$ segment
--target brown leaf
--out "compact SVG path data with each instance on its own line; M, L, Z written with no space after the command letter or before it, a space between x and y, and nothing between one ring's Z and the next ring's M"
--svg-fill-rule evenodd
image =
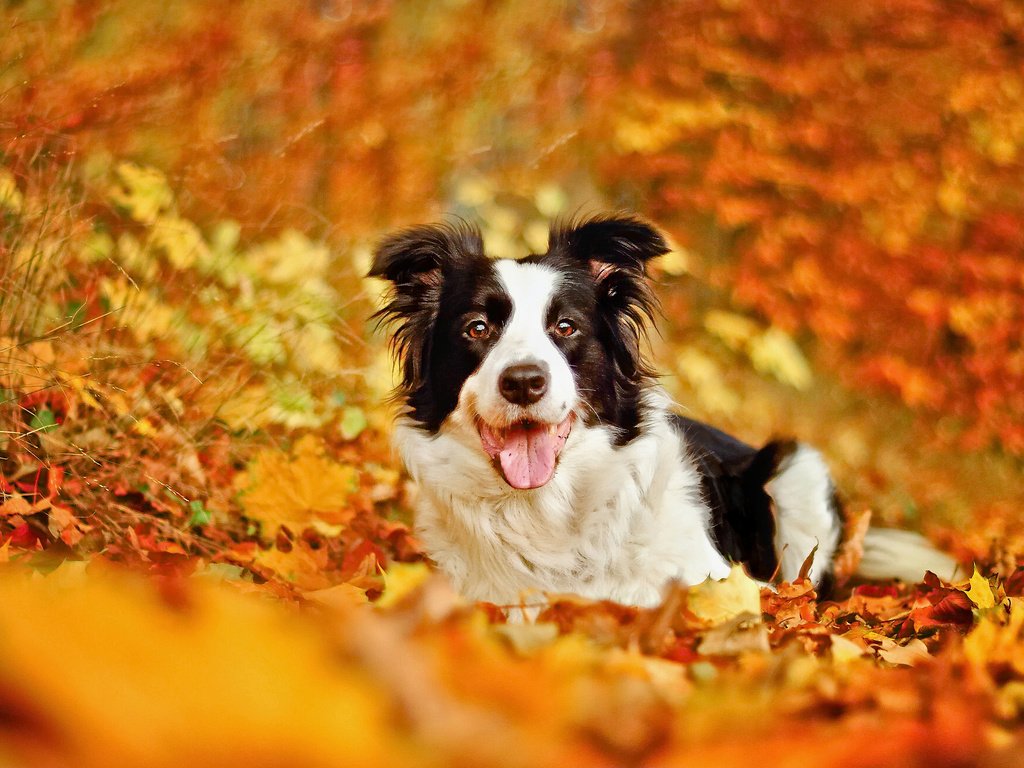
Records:
M0 507L0 516L22 515L23 516L33 514L32 505L19 494L16 494L9 497Z
M865 538L871 522L872 512L869 508L858 513L849 515L845 526L844 539L834 560L834 575L837 586L844 586L855 573L863 555Z

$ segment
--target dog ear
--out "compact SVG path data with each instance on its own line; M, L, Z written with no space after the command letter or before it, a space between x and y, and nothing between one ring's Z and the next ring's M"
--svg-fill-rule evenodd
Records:
M461 249L468 245L478 251L483 249L478 233L468 227L455 227L445 224L412 226L398 231L386 237L377 247L368 276L384 278L399 287L415 281L429 283L437 282L440 278L440 271L443 264L457 257Z
M458 264L465 256L483 254L482 237L478 229L462 222L455 224L447 223L409 227L387 236L377 247L368 276L383 278L392 284L383 306L374 316L379 325L389 325L394 329L390 344L401 367L403 389L409 392L422 384L426 369L426 359L430 335L439 312L444 270Z
M641 346L649 324L653 324L658 304L646 276L646 264L652 259L670 251L665 238L655 227L638 217L626 214L613 214L565 224L552 229L548 249L584 267L595 277L600 318L604 318L604 340L615 362L619 387L624 390L635 388L643 379L655 374L644 358Z
M656 228L639 217L627 214L612 214L569 223L552 229L548 249L561 251L575 260L584 262L599 281L617 270L625 269L642 275L646 273L646 263L653 258L667 253L670 249L664 237Z

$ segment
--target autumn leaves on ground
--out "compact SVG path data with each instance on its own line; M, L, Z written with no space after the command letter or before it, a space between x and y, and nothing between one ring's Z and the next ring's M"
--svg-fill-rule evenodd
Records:
M1024 14L1006 3L862 2L838 9L811 2L477 3L184 3L24 1L0 10L0 765L547 765L1016 766L1024 717L1024 350L1024 192ZM849 515L839 580L851 576L867 522L919 528L966 565L960 583L845 584L821 601L805 581L761 591L738 569L728 581L672 591L654 611L586 602L569 595L529 596L542 609L536 624L505 624L500 607L465 603L432 573L410 526L414 491L388 446L392 373L383 340L368 322L380 287L362 279L374 241L385 229L454 212L481 223L491 253L514 256L540 249L553 218L608 205L646 212L673 235L677 248L654 268L665 316L652 345L667 387L686 410L754 442L790 433L821 446L841 482Z

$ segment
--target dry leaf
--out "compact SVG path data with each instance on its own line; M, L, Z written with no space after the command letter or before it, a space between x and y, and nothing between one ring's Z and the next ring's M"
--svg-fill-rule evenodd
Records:
M761 613L760 586L746 574L742 566L734 565L726 579L717 581L710 579L690 589L687 594L687 607L694 614L703 620L713 624L718 624L743 616L750 617L759 622Z
M323 441L312 435L307 435L296 442L290 454L268 449L260 452L235 482L241 493L241 503L246 516L263 524L265 535L273 535L279 526L284 525L296 533L318 521L343 526L355 513L348 500L357 487L358 472L351 466L328 459Z

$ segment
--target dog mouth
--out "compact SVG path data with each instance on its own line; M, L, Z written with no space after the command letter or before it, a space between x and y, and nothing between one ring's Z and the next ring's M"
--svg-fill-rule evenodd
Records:
M493 427L479 420L477 425L483 449L492 460L508 484L517 489L531 489L540 487L549 482L554 473L559 455L571 431L573 417L571 413L564 421L554 424L525 420L519 421L503 427Z

